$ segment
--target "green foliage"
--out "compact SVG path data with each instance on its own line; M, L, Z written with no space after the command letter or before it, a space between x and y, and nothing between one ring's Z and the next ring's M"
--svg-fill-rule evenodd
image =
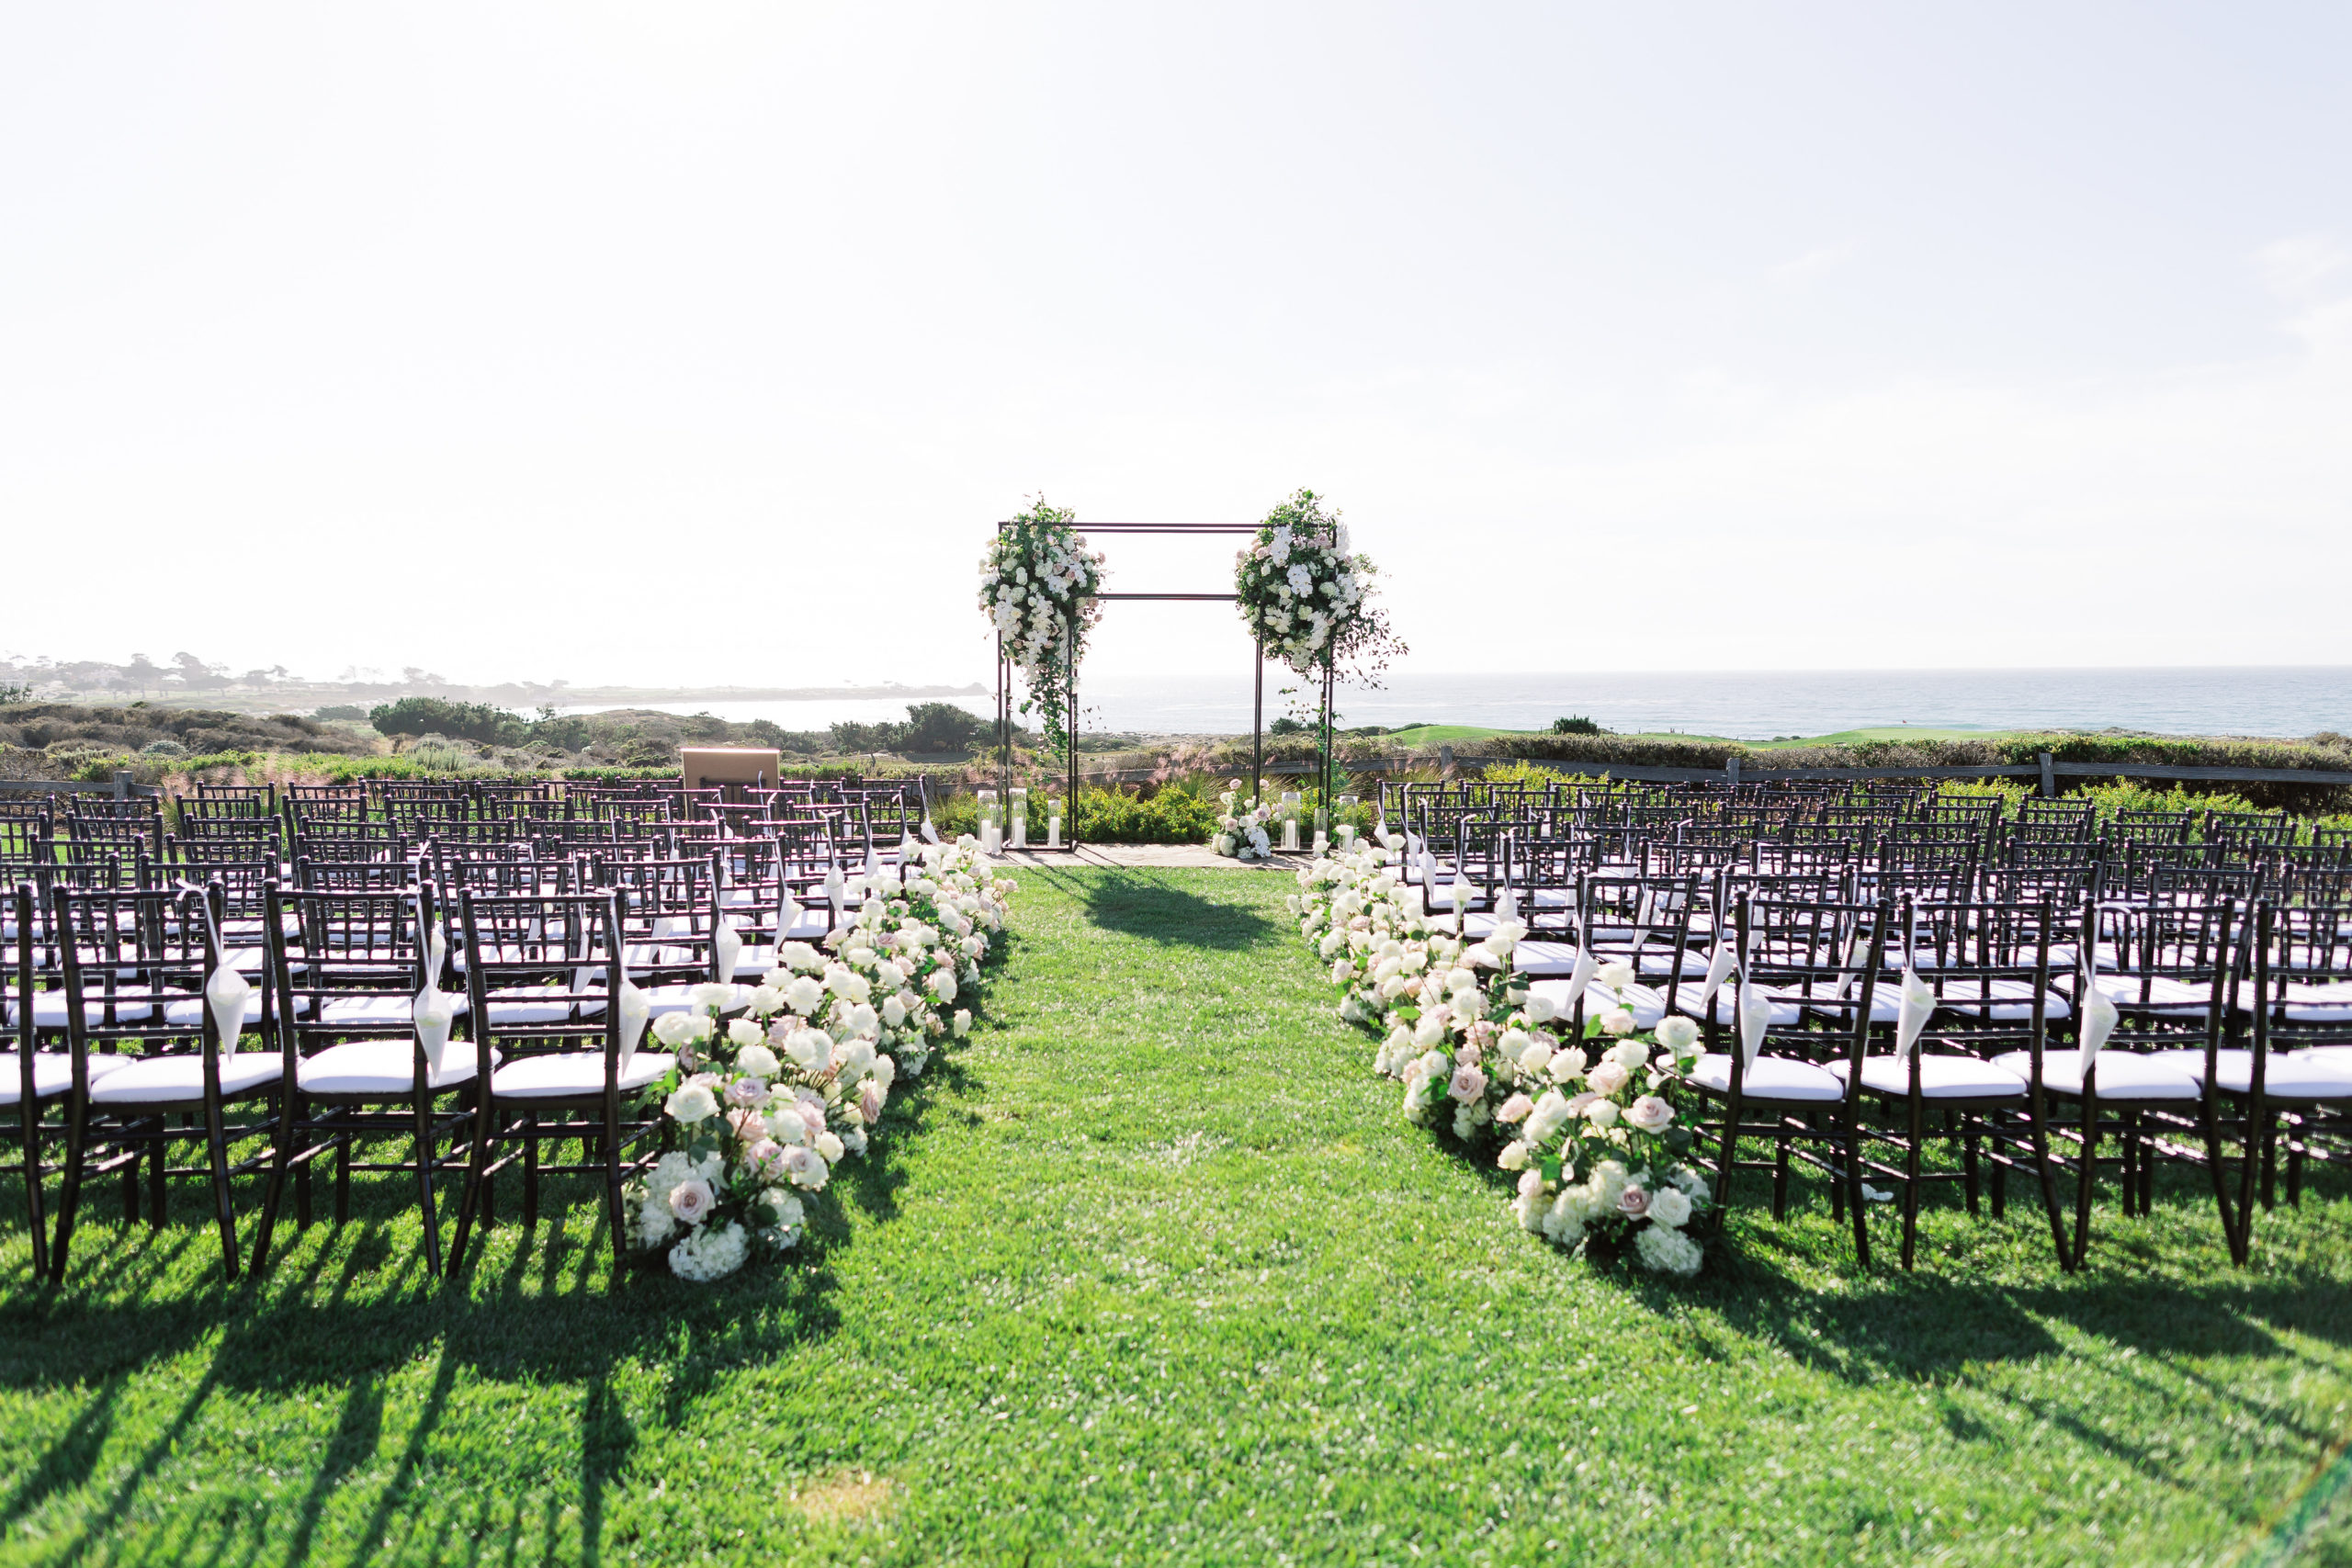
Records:
M30 684L19 682L0 682L0 705L5 705L29 703L31 694Z
M1313 726L1297 718L1283 715L1272 720L1266 728L1269 735L1281 736L1305 735L1313 733Z
M990 733L989 721L954 703L935 702L910 705L906 723L842 721L831 727L834 748L842 753L968 753L979 749Z
M409 696L374 708L368 716L373 728L387 737L418 737L436 735L495 745L522 745L531 739L531 727L516 714L487 705L454 702L430 696Z
M1595 736L1609 733L1592 718L1578 716L1555 718L1551 727L1551 733L1557 735L1587 735Z
M317 708L313 713L312 717L325 721L352 721L366 720L370 716L368 709L356 705L331 705Z

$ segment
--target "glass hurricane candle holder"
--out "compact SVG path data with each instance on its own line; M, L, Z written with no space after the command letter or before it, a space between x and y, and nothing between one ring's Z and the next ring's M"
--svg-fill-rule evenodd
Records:
M1046 848L1056 850L1062 848L1061 840L1063 814L1062 804L1057 797L1049 797L1046 809L1048 833Z
M1009 848L1016 851L1025 849L1029 791L1023 786L1013 786L1008 792Z

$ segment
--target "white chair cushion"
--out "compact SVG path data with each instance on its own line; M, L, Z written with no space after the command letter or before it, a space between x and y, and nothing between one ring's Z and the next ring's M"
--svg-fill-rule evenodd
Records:
M1971 1018L2005 1021L2030 1020L2033 986L2030 980L2011 978L1975 978L1953 976L1945 978L1939 987L1939 1005ZM2044 996L2044 1018L2061 1021L2071 1016L2070 998L2053 990ZM1878 998L1883 997L1889 1003L1899 1005L1900 983L1882 983L1874 1001L1874 1015ZM1896 1014L1890 1009L1887 1019L1892 1021Z
M2211 998L2207 988L2161 976L2146 977L2144 984L2149 998L2143 1005L2140 999L2144 980L2138 975L2101 975L2097 979L2098 987L2120 1009L2161 1011L2185 1015L2201 1015L2208 1010ZM2054 982L2071 992L2078 983L2078 976L2070 975L2058 977Z
M1663 995L1651 987L1636 984L1616 990L1595 982L1589 987L1587 1003L1587 1019L1619 1007L1626 1008L1634 1013L1635 1030L1640 1031L1654 1030L1667 1013Z
M2128 1050L2106 1050L2097 1057L2096 1089L2101 1100L2175 1100L2198 1099L2201 1091L2197 1077L2182 1071L2177 1065ZM2063 1094L2080 1096L2083 1087L2078 1051L2071 1045L2054 1045L2044 1049L2042 1079L2045 1089ZM2016 1051L1995 1056L1994 1063L2022 1077L2030 1077L2030 1052Z
M36 1099L44 1099L64 1092L71 1088L72 1074L71 1057L62 1053L36 1053L33 1063L35 1077L34 1092ZM22 1062L17 1053L0 1054L0 1105L13 1106L19 1102L22 1084ZM93 1057L91 1061L94 1069L99 1058Z
M414 1091L414 1045L412 1040L388 1039L339 1043L301 1061L297 1067L299 1084L306 1092L322 1095L378 1095L401 1098ZM441 1068L433 1074L430 1086L436 1090L470 1082L478 1072L476 1047L469 1042L451 1042Z
M2287 1099L2329 1099L2352 1097L2352 1067L2342 1066L2307 1052L2270 1054L2265 1065L2265 1096ZM2253 1060L2252 1050L2235 1047L2218 1052L2215 1088L2237 1095L2250 1092ZM2151 1054L2202 1082L2205 1075L2205 1053L2200 1049L2177 1049Z
M603 1051L539 1054L523 1057L496 1069L492 1079L492 1095L501 1099L591 1099L602 1094L605 1079L605 1058ZM639 1051L619 1076L619 1089L626 1093L647 1087L667 1074L674 1065L674 1057L667 1054Z
M1577 956L1577 948L1570 942L1538 940L1523 940L1516 945L1513 954L1513 968L1518 973L1538 977L1552 976L1566 977L1573 973Z
M1919 1052L1922 1098L1984 1099L2022 1097L2026 1092L2026 1082L2014 1072L1993 1063L1937 1053ZM1894 1097L1909 1095L1909 1065L1891 1055L1865 1056L1860 1078L1864 1088ZM1849 1075L1849 1062L1831 1063L1828 1070L1842 1080Z
M667 1014L690 1010L692 993L707 981L690 984L679 984L645 988L649 1005L649 1019L657 1019ZM731 1009L748 1006L752 987L737 982L732 987L732 996L727 1006Z
M1834 1102L1844 1099L1844 1080L1818 1066L1760 1053L1743 1073L1742 1092L1744 1099L1804 1102ZM1729 1091L1731 1057L1724 1054L1709 1054L1700 1056L1689 1075L1692 1082L1724 1094Z
M36 1029L62 1030L67 1027L68 998L63 990L36 992L33 1004L34 1021ZM117 991L114 1019L119 1024L151 1021L154 1010L151 1003L131 999L148 995L144 987L127 987ZM93 1027L105 1027L105 994L102 990L85 988L85 1015ZM9 1029L17 1028L20 1010L17 1002L6 1003L6 1017Z
M2290 1053L2292 1056L2315 1063L2321 1066L2352 1072L2352 1045L2329 1045L2307 1048Z
M91 1084L90 1102L99 1105L125 1105L149 1103L200 1102L203 1097L202 1057L197 1053L188 1053L139 1060ZM277 1082L283 1069L278 1053L246 1052L220 1056L220 1086L224 1100Z
M2352 1021L2352 981L2329 982L2290 982L2283 987L2283 1014L2290 1021L2306 1023Z
M585 1001L575 1004L561 987L508 987L490 992L486 1010L492 1026L563 1022L577 1017L601 1016L605 1004L601 1001Z
M1791 1027L1802 1021L1803 1010L1799 1004L1782 999L1767 993L1771 1027ZM1728 1028L1735 1022L1736 980L1726 982L1716 993L1713 1009L1714 1021ZM1697 986L1682 990L1677 999L1677 1012L1696 1018L1704 1018L1705 1014L1697 1000Z
M389 992L379 995L337 998L326 1000L319 1019L322 1024L355 1029L408 1027L413 1021L413 996L405 993ZM454 1011L461 1016L469 1010L469 1000L460 993L450 997ZM307 1000L298 1004L307 1010Z
M164 1018L166 1027L193 1031L200 1028L205 1015L206 999L198 995L165 1000L164 1007ZM263 996L256 988L246 997L243 1012L243 1025L248 1028L256 1028L262 1021Z

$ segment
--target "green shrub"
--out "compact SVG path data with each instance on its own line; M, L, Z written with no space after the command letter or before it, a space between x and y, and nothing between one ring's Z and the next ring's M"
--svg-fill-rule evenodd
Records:
M368 715L374 728L387 737L422 737L435 735L493 744L524 745L531 737L530 727L516 714L487 705L452 702L427 696L410 696L375 708Z

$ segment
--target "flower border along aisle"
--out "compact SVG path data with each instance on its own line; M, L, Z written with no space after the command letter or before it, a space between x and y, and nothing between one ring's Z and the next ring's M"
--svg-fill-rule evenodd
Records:
M1071 694L1089 630L1100 619L1102 605L1094 597L1103 580L1104 555L1088 550L1085 536L1074 530L1075 512L1047 504L1042 496L997 532L980 566L979 607L989 616L1002 640L1003 651L1029 690L1021 712L1037 711L1046 751L1065 751Z
M679 1064L651 1092L663 1095L665 1153L627 1191L639 1247L664 1255L673 1272L696 1281L730 1275L755 1251L778 1254L797 1245L807 1224L806 1201L824 1189L839 1161L865 1152L894 1088L921 1075L933 1051L967 1034L986 962L993 956L1016 883L992 876L968 834L951 846L922 844L920 863L879 868L841 880L835 923L820 945L788 941L737 1019L721 1016L742 994L733 984L695 987L691 1010L664 1015L652 1031Z
M1431 918L1419 886L1399 875L1400 846L1384 829L1379 845L1317 861L1297 874L1301 891L1286 900L1340 995L1339 1016L1379 1033L1374 1070L1403 1082L1405 1116L1476 1150L1500 1145L1496 1163L1520 1175L1512 1212L1521 1227L1563 1247L1627 1251L1645 1269L1679 1277L1696 1273L1703 1258L1696 1231L1713 1221L1710 1184L1687 1160L1694 1140L1661 1091L1698 1055L1699 1029L1690 1019L1668 1017L1652 1033L1635 1032L1633 1013L1616 1005L1616 987L1633 983L1631 965L1579 964L1566 1007L1511 982L1512 952L1526 930L1507 905L1485 937L1469 940L1459 912Z

